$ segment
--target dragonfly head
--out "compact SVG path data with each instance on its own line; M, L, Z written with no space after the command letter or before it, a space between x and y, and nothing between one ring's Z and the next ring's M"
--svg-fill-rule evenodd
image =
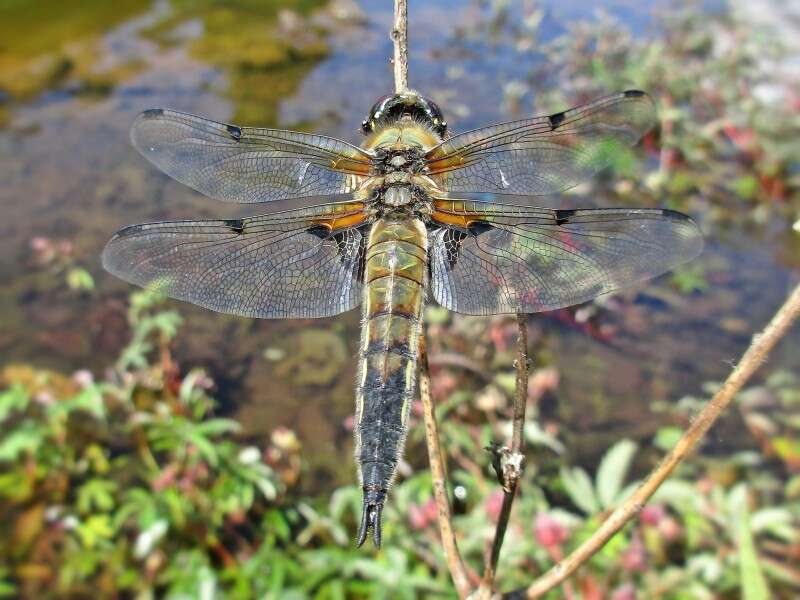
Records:
M422 96L415 91L409 90L402 93L381 97L373 106L368 116L362 123L362 131L366 136L380 127L394 123L405 115L416 121L424 123L433 129L440 137L444 137L447 129L447 124L444 119L440 108L431 100Z
M381 542L381 522L382 510L386 494L385 490L380 490L365 487L363 494L363 504L362 517L356 542L357 547L361 547L366 539L369 529L372 528L373 532L373 543L376 548L380 548Z

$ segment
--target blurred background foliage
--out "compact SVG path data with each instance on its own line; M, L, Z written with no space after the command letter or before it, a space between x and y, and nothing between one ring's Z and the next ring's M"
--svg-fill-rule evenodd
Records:
M379 553L352 548L361 503L351 458L352 395L358 314L317 321L255 323L160 300L104 276L95 258L109 234L123 223L220 214L216 208L157 174L127 148L127 128L137 111L159 104L235 122L313 130L350 139L373 99L391 89L388 40L390 2L127 1L115 3L8 0L0 5L0 198L6 214L0 235L0 598L455 598L445 569L424 453L419 406L414 405L407 458L387 508L384 547ZM797 37L788 34L799 16L781 2L601 3L603 11L578 3L437 0L423 4L411 1L411 83L442 105L454 130L560 109L629 86L647 89L658 101L661 126L596 181L557 199L565 205L663 205L688 212L701 223L709 243L704 257L649 286L530 320L532 368L529 387L528 462L503 551L498 580L505 591L521 587L584 539L668 448L783 296L800 267L800 102ZM703 446L646 508L552 598L795 598L800 592L800 384L796 371L800 340L794 333ZM479 566L503 499L482 447L509 438L515 331L513 318L465 318L431 306L426 312L432 370L461 548L470 564Z
M132 597L141 598L386 598L453 597L436 528L436 511L428 472L407 473L393 491L386 516L384 549L377 553L355 549L351 538L360 512L360 491L351 484L319 497L298 497L295 486L303 475L302 444L291 430L280 428L256 446L238 438L239 422L215 415L216 403L208 394L214 383L201 370L182 371L169 352L181 318L148 292L131 296L131 341L102 381L87 371L64 375L23 365L8 365L1 374L6 389L0 395L0 506L2 510L0 596L32 598ZM797 590L798 477L800 384L795 373L780 371L742 393L736 406L760 448L723 457L697 456L682 466L677 476L665 484L635 522L618 535L564 589L564 595L583 598L748 598L789 597ZM637 485L635 463L651 464L658 453L669 449L701 401L689 397L666 407L676 424L658 430L643 462L639 444L624 438L607 450L593 473L570 463L563 440L567 433L534 410L524 430L531 454L504 549L499 579L507 589L521 586L592 533L605 515ZM469 562L479 566L502 502L502 493L478 448L509 435L513 374L507 368L495 371L483 364L491 382L478 397L455 390L457 381L435 379L444 446L452 460L450 475L461 548ZM532 407L559 385L557 373L546 367L532 372L528 397ZM497 322L484 332L506 359L513 349L513 324ZM420 407L415 405L411 440L421 437Z

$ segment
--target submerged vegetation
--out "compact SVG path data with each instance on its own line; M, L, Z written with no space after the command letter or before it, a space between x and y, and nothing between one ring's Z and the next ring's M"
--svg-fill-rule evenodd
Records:
M314 64L328 53L321 26L311 24L307 16L324 4L319 0L307 0L292 3L290 9L280 0L230 0L223 3L173 0L154 9L152 0L126 0L112 4L102 1L84 2L78 7L56 1L11 0L0 7L0 111L7 102L13 104L36 99L43 93L61 91L82 96L106 97L115 87L128 81L147 66L139 59L108 60L104 36L110 30L136 18L146 38L164 46L183 44L187 41L190 56L227 73L227 89L219 91L237 104L236 121L252 124L276 124L275 98L290 94Z
M440 598L454 598L439 541L430 478L418 454L423 444L419 406L413 407L409 455L384 516L384 549L378 553L356 551L352 540L360 510L360 492L354 484L317 494L301 435L280 427L263 436L241 425L213 398L222 392L209 375L177 361L181 317L147 293L135 293L128 302L127 345L104 368L67 374L35 364L0 364L0 597L47 598ZM638 40L612 19L576 24L568 35L543 45L546 65L505 89L510 108L532 88L559 90L535 96L542 112L634 84L653 92L661 104L661 131L645 140L647 165L625 154L603 191L617 204L667 204L699 216L713 240L734 220L777 249L784 263L797 267L800 243L791 226L800 214L800 96L782 70L789 52L778 37L753 29L741 14L704 14L688 8L659 18L656 40ZM800 591L800 379L795 373L775 368L762 382L747 389L698 455L688 460L641 513L553 597L630 599L794 598ZM591 416L567 400L574 394L559 374L547 328L534 321L526 439L531 451L504 545L498 582L505 591L524 585L584 540L690 421L700 398L669 399L657 377L651 386L658 425L588 435L586 419L614 423L615 399L604 390L589 389ZM515 327L511 319L469 319L430 306L427 315L435 397L449 463L458 542L468 563L480 564L503 496L482 447L509 439ZM277 118L276 94L290 93L327 49L308 16L317 2L299 2L287 13L275 2L172 2L144 27L146 39L162 48L185 46L192 57L225 73L219 95L232 101L235 122L272 124ZM43 21L48 29L31 36L13 26L61 3L12 0L0 9L0 126L8 110L48 91L66 89L102 94L143 67L136 62L97 66L100 33L152 8L151 2L96 3ZM56 238L34 237L28 249L35 290L15 290L13 301L37 294L52 303L98 297L88 259L58 232ZM341 334L323 323L298 336L297 347L260 349L276 374L322 393L348 360ZM590 340L607 342L624 332L648 330L630 297L621 296L550 316ZM708 320L708 292L734 268L719 256L679 270L656 299L669 305L694 304ZM536 47L541 14L533 10L519 26L504 16L508 3L489 3L488 17L460 35L511 38L522 56ZM590 386L616 375L588 356L579 364ZM731 318L722 325L745 336L750 330ZM26 313L9 311L0 321L21 320ZM717 384L710 382L695 395L711 393Z

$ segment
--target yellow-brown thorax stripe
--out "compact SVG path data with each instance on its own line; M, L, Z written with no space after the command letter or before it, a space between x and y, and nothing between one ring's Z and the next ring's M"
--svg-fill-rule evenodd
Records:
M427 265L427 236L424 224L418 219L400 214L397 218L382 217L373 224L367 241L362 331L358 385L356 395L356 457L361 466L360 475L364 489L387 490L394 476L397 462L404 443L408 410L414 392L424 284Z

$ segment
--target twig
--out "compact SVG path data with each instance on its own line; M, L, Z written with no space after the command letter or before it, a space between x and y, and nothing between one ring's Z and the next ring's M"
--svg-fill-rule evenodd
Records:
M407 0L395 0L394 5L394 19L393 26L390 36L394 46L394 56L393 61L395 85L396 94L404 92L408 89L408 47L407 42L408 38L407 19Z
M444 467L437 422L430 392L430 380L424 334L420 337L419 348L419 389L422 402L426 432L426 439L439 526L446 560L454 583L460 598L466 598L471 590L471 580L477 579L476 575L469 573L459 552L452 525L449 501L446 489Z
M633 494L618 507L588 539L569 555L532 583L526 590L526 597L530 599L538 598L562 582L597 551L632 518L641 511L647 501L681 461L690 453L744 384L766 359L768 354L779 340L784 336L800 313L800 285L798 285L774 316L762 333L754 335L749 347L720 389L704 407L674 447L662 460Z
M528 392L528 375L529 361L528 354L527 315L518 313L517 317L518 331L516 367L517 372L516 383L516 394L513 418L512 442L511 449L512 453L522 453L524 444L524 426Z
M498 476L503 486L504 493L502 507L499 515L494 538L477 598L491 598L493 592L495 576L501 548L503 543L519 479L524 467L523 438L528 388L527 315L517 314L518 333L516 365L516 392L514 406L511 448L500 448L500 460Z

